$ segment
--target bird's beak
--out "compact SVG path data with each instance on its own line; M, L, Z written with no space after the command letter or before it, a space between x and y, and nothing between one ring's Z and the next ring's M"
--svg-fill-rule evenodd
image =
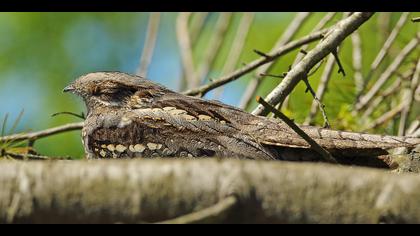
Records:
M75 87L71 84L67 86L63 89L63 92L74 92L75 91Z

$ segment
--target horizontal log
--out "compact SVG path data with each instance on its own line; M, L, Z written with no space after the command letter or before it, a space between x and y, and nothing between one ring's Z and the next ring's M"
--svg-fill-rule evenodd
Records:
M7 223L202 223L382 223L420 223L420 176L413 174L397 174L375 169L312 163L293 163L274 161L217 160L104 160L82 161L0 161L0 223Z

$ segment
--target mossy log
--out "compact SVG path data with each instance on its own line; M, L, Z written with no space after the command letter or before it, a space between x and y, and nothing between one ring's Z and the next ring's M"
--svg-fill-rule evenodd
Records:
M420 223L420 176L413 174L397 174L375 169L312 163L293 163L274 161L215 160L114 160L104 161L0 161L0 223L7 223L383 223Z

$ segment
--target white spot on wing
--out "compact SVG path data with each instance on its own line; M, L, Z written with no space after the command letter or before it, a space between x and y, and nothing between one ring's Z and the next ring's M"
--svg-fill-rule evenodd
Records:
M141 144L136 144L134 147L135 152L139 152L141 153L147 148L143 145Z
M125 150L128 148L120 144L116 146L116 151L121 153L125 151Z
M108 150L112 152L115 150L115 146L111 144L110 143L107 147Z
M147 147L151 150L155 150L159 148L158 147L159 145L155 143L147 143ZM159 146L162 147L162 145Z
M209 116L207 115L203 115L201 114L198 116L199 120L206 121L212 120L213 119Z

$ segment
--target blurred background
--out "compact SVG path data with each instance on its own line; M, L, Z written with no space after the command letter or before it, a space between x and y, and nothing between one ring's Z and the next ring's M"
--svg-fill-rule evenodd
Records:
M24 114L15 132L36 131L67 123L81 121L76 117L64 115L52 117L54 113L66 111L80 113L86 110L80 98L69 94L63 94L62 89L70 82L85 73L97 71L121 71L134 74L138 69L146 38L150 13L0 13L0 119L9 113L9 128L23 108ZM212 49L217 51L216 55L200 83L204 84L228 72L225 65L235 41L238 28L244 17L244 13L235 13L225 16L225 28L220 47L210 46L221 18L221 13L192 13L190 17L189 29L191 34L191 39L193 61L198 71L203 68L200 63L205 63ZM179 20L179 13L160 13L156 41L146 77L177 91L183 90L181 80L184 76L176 25ZM344 42L340 51L340 58L346 73L345 77L337 73L338 67L334 69L324 101L332 128L336 129L361 130L359 117L351 114L356 94L352 60L352 43L349 36ZM268 53L295 17L297 13L248 13L249 24L239 56L233 67L238 68L260 57L253 49ZM359 29L362 51L362 75L366 76L375 57L400 17L402 13L377 13ZM74 131L39 140L35 144L35 150L44 155L60 156L69 155L79 158L83 157L83 149L80 140L80 131ZM302 82L292 94L283 112L301 124L307 116L313 99L310 93L305 93L305 87ZM249 81L255 74L251 73L242 78L230 83L221 90L207 94L205 98L216 99L234 106L238 106ZM384 70L416 34L419 30L420 24L407 20L379 69ZM296 50L278 59L269 74L281 74L288 71L300 50ZM327 13L311 13L293 38L300 38L310 32ZM255 94L265 96L280 82L281 78L265 77ZM416 65L420 52L418 46L401 64L401 73ZM393 134L397 133L397 120L392 120L369 132ZM372 121L399 102L391 98L369 116ZM312 85L316 88L325 63L310 78ZM342 13L333 16L326 26L333 25L342 18ZM410 114L410 121L417 119L420 110L415 108ZM313 122L317 125L322 125L322 116L318 114ZM255 102L251 102L245 109L252 111L255 107ZM420 14L410 13L409 19ZM309 49L316 45L316 42L311 44Z

